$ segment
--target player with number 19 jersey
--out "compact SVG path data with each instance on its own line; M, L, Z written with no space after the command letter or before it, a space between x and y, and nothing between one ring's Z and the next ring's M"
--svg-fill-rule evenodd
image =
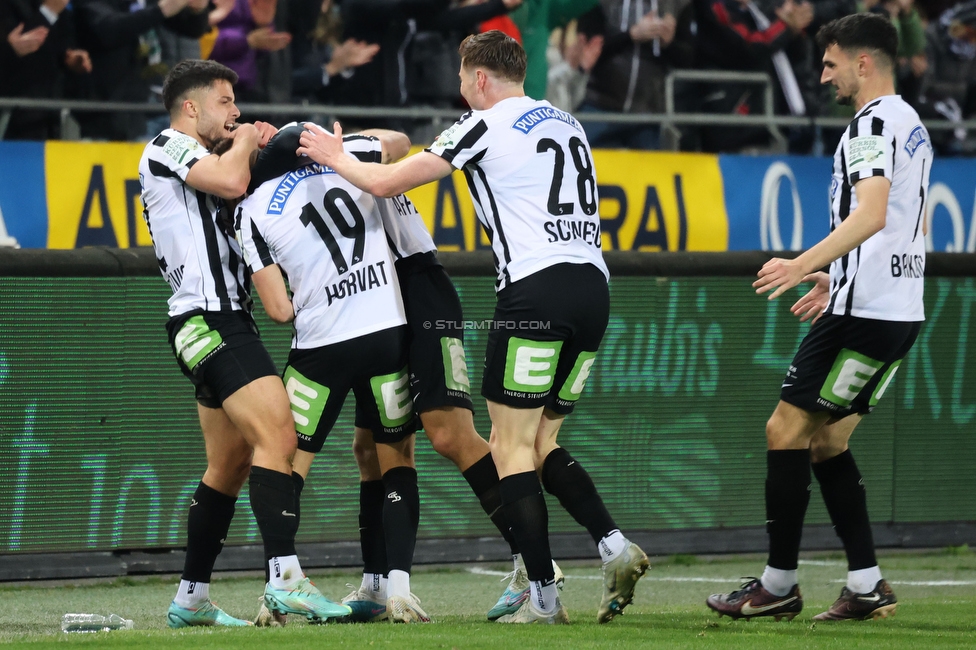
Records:
M522 96L504 99L487 110L468 112L439 136L427 150L439 156L464 173L478 216L490 239L498 273L495 289L501 289L540 270L559 263L593 264L609 279L609 273L603 259L596 174L590 149L583 129L575 117L547 103Z
M272 264L279 264L289 279L295 315L293 349L316 348L406 324L394 263L386 238L377 198L356 188L326 167L313 163L259 186L239 207L237 227L247 263L253 272ZM354 140L346 144L347 151L361 150L363 145Z

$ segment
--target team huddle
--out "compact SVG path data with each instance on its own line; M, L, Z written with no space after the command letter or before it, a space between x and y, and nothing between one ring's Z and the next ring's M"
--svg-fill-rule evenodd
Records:
M581 397L610 317L609 274L601 252L596 171L584 132L573 116L524 95L525 51L500 31L466 38L461 47L460 89L471 109L421 153L404 158L411 144L403 133L378 129L347 135L311 124L238 124L233 92L236 74L213 61L186 61L173 68L163 89L172 124L148 145L139 166L145 212L161 272L172 287L167 328L176 361L195 387L208 467L190 503L186 559L180 585L166 616L171 627L252 624L223 612L210 601L210 578L245 480L265 550L266 586L256 625L283 625L289 613L313 620L430 622L409 584L421 511L413 435L423 429L435 450L455 463L513 555L512 580L486 617L501 623L569 623L558 593L564 578L551 556L545 488L591 536L603 563L603 594L596 620L606 624L625 609L649 564L645 553L621 533L585 469L556 440L563 422ZM872 618L892 612L896 602L875 563L866 508L842 493L857 470L845 445L859 417L874 407L917 335L921 319L921 274L880 277L881 255L894 245L898 254L925 255L916 221L903 223L902 212L922 209L932 157L923 129L908 156L901 152L919 118L892 92L860 109L889 50L861 40L875 27L869 22L830 33L825 61L839 94L850 93L861 113L841 143L832 235L796 260L772 260L761 270L756 290L776 296L805 280L816 283L793 311L819 320L798 354L767 432L770 451L767 496L771 559L764 575L736 592L709 597L708 606L731 617L792 616L803 607L796 581L796 556L806 502L799 499L805 457L807 493L811 461L850 562L849 581L830 618ZM458 293L437 258L435 244L405 191L451 174L463 171L480 221L490 240L497 271L495 323L548 322L548 328L490 330L481 387L493 428L488 442L475 431ZM307 579L295 550L304 483L351 390L355 400L354 454L359 468L362 584L339 602L328 599ZM294 325L291 352L281 374L264 348L251 315L252 284L271 320ZM829 278L814 271L833 261ZM895 296L878 302L878 290Z

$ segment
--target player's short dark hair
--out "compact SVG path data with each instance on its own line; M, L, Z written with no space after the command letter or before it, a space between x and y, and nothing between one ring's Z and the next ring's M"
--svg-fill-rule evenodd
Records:
M182 102L190 91L203 88L210 88L217 80L227 80L232 86L238 82L238 74L231 69L215 61L189 59L177 63L167 75L164 81L162 94L164 106L168 112L172 113Z
M893 24L884 16L873 13L858 13L836 19L821 27L816 36L817 44L823 49L835 45L846 52L852 52L860 50L868 50L881 53L889 67L893 67L897 57L898 43L898 33Z
M459 48L459 52L463 66L470 68L479 67L485 68L500 77L507 80L520 83L525 80L527 61L525 50L516 40L498 30L491 30L486 32L469 36L463 40Z

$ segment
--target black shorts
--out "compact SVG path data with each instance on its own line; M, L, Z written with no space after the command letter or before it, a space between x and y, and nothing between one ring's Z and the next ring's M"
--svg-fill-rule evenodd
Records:
M839 418L855 413L862 414L870 413L888 388L901 362L917 338L922 322L896 322L826 314L821 317L804 338L793 360L781 388L781 400L811 412L828 412Z
M292 349L282 378L290 401L298 438L298 449L312 453L320 451L339 415L347 395L351 389L356 397L357 417L363 417L362 427L371 430L377 443L396 443L418 430L410 392L407 371L407 328L401 326L313 349Z
M423 253L397 261L396 267L409 328L409 354L410 388L416 412L420 414L441 407L459 407L474 411L471 398L467 364L463 342L464 330L461 304L453 283L434 253ZM367 428L362 413L357 409L356 426Z
M494 318L487 342L482 394L487 400L519 408L547 407L559 414L567 414L572 411L584 388L609 320L609 292L605 275L594 265L561 263L544 269L514 283L499 292Z
M275 365L260 339L257 328L250 314L243 311L212 312L196 310L171 318L166 325L171 347L182 371L194 385L196 399L203 407L220 408L224 400L241 388L259 378L279 375Z

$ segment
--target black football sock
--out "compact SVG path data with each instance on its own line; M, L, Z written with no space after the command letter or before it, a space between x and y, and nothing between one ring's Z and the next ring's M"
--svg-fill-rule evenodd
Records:
M599 543L605 536L618 528L599 495L593 482L586 470L563 448L555 448L545 459L542 470L542 484L549 493L557 497L560 503L573 518L588 531L595 543Z
M510 547L512 555L519 554L519 549L503 512L499 484L499 478L491 454L487 453L484 457L477 461L462 473L478 499L483 509Z
M298 518L296 510L295 484L291 475L260 467L252 467L249 480L250 503L264 542L266 564L270 558L296 555L295 538L298 527Z
M776 569L787 570L797 570L799 548L806 509L810 498L810 460L809 449L797 450L771 450L767 452L767 476L765 485L766 523L769 540L769 554L768 565Z
M866 492L862 482L862 478L851 452L848 450L835 457L812 465L814 475L819 482L822 495L835 530L844 545L850 571L858 570L877 566L877 562L866 502Z
M386 576L389 570L387 559L386 542L383 519L383 512L386 493L382 479L360 482L360 494L359 531L364 573Z
M219 492L201 482L196 489L190 503L187 525L187 547L183 572L181 578L189 582L210 582L214 564L223 547L235 510L236 497L232 497Z
M504 512L519 547L526 567L527 576L530 581L548 582L554 580L550 545L548 535L548 516L546 504L538 477L535 472L525 472L504 477L500 481L500 491Z
M382 514L387 546L386 553L388 560L389 570L400 570L410 574L416 544L420 507L420 502L417 473L415 468L401 466L392 468L383 475L383 484L385 491L385 499Z

